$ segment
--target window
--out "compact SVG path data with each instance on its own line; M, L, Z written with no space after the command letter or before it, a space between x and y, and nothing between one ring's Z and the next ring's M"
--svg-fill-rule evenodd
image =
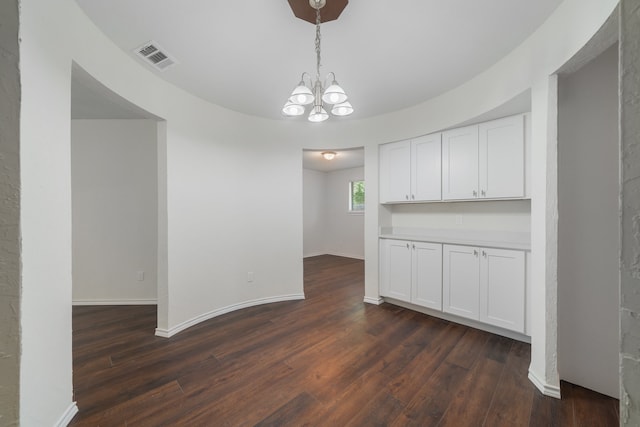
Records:
M351 181L349 184L349 212L364 212L365 196L365 190L364 181Z

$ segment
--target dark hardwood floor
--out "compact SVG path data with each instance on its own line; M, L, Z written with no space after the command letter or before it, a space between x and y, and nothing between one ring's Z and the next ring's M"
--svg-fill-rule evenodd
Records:
M375 306L363 303L363 261L323 255L304 260L306 300L253 307L211 319L167 339L155 337L156 311L155 306L77 307L73 309L73 352L75 397L80 411L70 425L79 426L286 426L317 425L336 426L618 426L618 401L568 383L562 383L562 401L542 396L526 378L531 353L529 345L386 304Z

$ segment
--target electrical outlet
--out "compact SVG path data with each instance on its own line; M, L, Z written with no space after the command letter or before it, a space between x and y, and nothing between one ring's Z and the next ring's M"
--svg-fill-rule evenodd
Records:
M247 275L247 282L249 283L253 283L254 281L254 273L252 272L248 272Z
M144 281L145 277L145 272L143 271L138 271L137 274L137 280L140 281Z

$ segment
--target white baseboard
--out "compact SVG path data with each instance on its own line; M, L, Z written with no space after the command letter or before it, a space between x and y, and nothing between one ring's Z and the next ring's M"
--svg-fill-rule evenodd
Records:
M369 304L378 305L382 304L385 301L381 298L379 297L376 298L364 296L364 302Z
M59 419L54 425L56 427L66 427L70 423L73 418L78 412L78 408L76 402L72 402L63 414Z
M257 299L231 305L205 313L188 320L168 329L156 328L155 335L160 337L169 338L182 331L190 327L215 317L237 310L254 306L279 302L305 299L304 294L292 294L290 295L286 295Z
M542 380L533 372L530 369L528 372L528 377L529 379L543 395L560 399L561 397L560 387L553 385L549 384Z
M360 255L347 254L345 253L330 252L326 254L329 255L355 259L364 260L364 256Z
M328 255L342 257L356 259L360 260L364 260L364 256L360 255L355 255L342 253L334 252L323 252L319 253L315 253L304 255L303 258L315 257L317 256Z
M157 305L157 299L111 299L89 300L73 300L71 305L78 306L101 305Z
M302 257L305 258L315 257L317 256L326 255L326 252L311 252L313 253L306 254Z

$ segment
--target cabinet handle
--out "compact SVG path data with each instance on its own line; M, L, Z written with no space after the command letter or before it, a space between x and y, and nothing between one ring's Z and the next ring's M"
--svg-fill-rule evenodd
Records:
M475 190L473 190L473 196L476 197L477 197L477 191Z
M486 197L486 193L484 189L483 191L482 189L481 194L483 197Z
M406 243L406 244L407 249L411 248L410 247L409 243Z
M412 194L411 197L412 200L415 200L415 195Z
M478 255L478 251L474 249L473 253L475 254L473 255L477 257Z
M415 244L412 244L412 247L415 251Z
M407 194L405 197L406 200L409 200L409 196Z
M486 250L485 252L484 249L482 252L482 256L486 258L487 256Z

